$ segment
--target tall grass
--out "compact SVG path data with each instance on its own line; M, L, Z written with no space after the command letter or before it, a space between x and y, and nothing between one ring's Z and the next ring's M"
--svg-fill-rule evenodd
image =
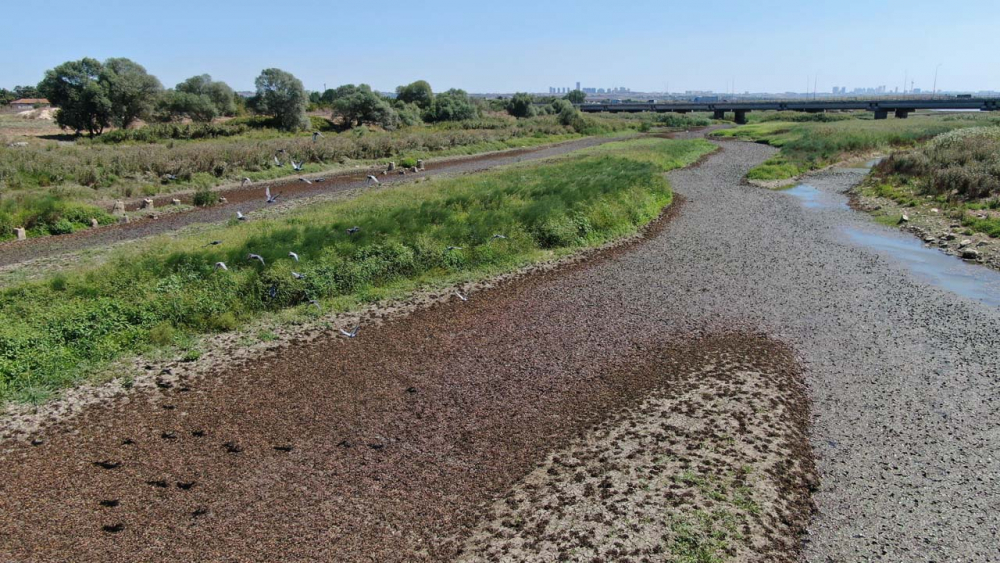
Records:
M631 233L654 218L672 198L663 170L691 162L715 148L707 142L657 139L602 147L591 154L471 176L383 189L357 198L304 209L283 218L230 224L195 238L165 239L151 252L120 251L101 268L58 275L44 281L25 283L0 291L0 400L41 396L72 383L121 356L167 345L185 336L232 329L267 312L302 306L313 299L329 304L352 299L363 302L383 294L387 288L407 287L464 273L503 271L578 247L594 245ZM263 256L266 266L246 259L250 252ZM288 251L298 252L301 262L291 261ZM228 271L213 268L220 260L229 266ZM206 240L222 240L218 246L205 246ZM361 230L352 236L346 230L355 225Z
M852 155L903 147L910 147L935 136L952 130L980 125L990 122L988 116L982 116L977 119L965 119L943 116L913 116L908 119L876 120L853 119L828 123L810 122L763 122L715 132L712 135L767 143L781 149L780 153L749 172L747 178L763 180L787 179L833 163Z

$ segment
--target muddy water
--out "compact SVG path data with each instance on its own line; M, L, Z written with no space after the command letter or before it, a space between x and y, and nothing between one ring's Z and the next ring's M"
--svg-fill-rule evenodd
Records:
M822 190L808 184L801 184L782 192L799 200L805 208L843 218L842 230L853 243L873 249L902 263L921 280L964 297L982 302L988 305L1000 307L1000 273L941 252L925 245L913 236L873 225L861 214L850 209L848 205L848 198L843 191ZM858 174L844 175L844 191L850 188Z

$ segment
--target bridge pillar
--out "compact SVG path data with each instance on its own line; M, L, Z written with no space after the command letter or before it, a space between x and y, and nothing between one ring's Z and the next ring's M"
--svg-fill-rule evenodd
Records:
M888 110L874 110L874 119L879 120L887 119L888 114Z
M747 122L746 116L747 110L734 110L735 123L740 124L746 124Z
M896 109L894 113L895 117L895 118L904 119L908 117L908 115L911 111L912 110L904 109Z
M725 111L723 110L714 110L714 114L713 117L714 119L718 119L720 120L725 118Z

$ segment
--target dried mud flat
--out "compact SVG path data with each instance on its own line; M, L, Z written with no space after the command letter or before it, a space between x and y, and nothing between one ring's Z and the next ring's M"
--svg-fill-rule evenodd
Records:
M464 544L461 561L643 561L664 560L797 561L799 553L798 541L811 512L810 489L817 485L807 433L809 403L791 352L764 338L721 335L651 355L643 369L657 373L668 382L637 405L604 421L565 448L553 453L495 505Z

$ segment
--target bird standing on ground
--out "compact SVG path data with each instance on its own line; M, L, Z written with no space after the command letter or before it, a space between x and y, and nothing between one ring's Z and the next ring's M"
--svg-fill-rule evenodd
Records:
M261 266L266 266L265 261L262 256L256 254L250 253L247 258L248 261L257 260L263 265Z
M252 182L250 178L246 177L244 177L242 181L241 186L245 186L251 184L252 184Z
M367 177L367 181L366 185L376 184L380 183L376 176L372 175L368 175Z

